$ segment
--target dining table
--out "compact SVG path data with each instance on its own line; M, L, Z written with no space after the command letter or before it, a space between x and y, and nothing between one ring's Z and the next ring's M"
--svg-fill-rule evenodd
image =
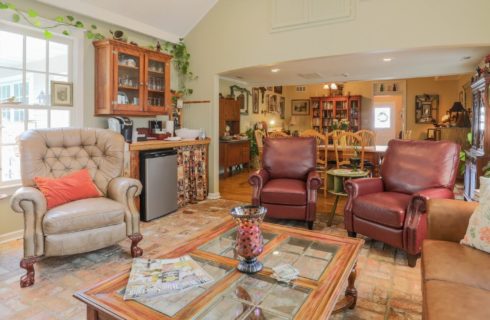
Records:
M376 145L372 146L364 146L364 160L368 161L374 165L373 176L378 176L381 163L384 155L388 147L387 145ZM327 147L327 160L336 160L335 151L335 147L333 144L323 145L325 144L317 146L318 151L325 151L325 147ZM355 148L352 146L347 146L343 148ZM339 150L339 156L341 157L342 150Z

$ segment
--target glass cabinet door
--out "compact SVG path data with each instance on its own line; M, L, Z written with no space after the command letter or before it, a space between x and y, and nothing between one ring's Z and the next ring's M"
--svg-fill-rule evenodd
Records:
M142 99L143 95L142 84L143 84L142 77L142 55L137 51L133 51L129 49L121 48L116 48L115 75L115 81L117 81L115 96L115 104L114 109L124 111L142 111Z
M146 79L145 110L155 112L162 113L166 111L166 107L169 107L170 99L169 77L165 75L169 72L169 62L156 54L155 55L147 54L146 59Z

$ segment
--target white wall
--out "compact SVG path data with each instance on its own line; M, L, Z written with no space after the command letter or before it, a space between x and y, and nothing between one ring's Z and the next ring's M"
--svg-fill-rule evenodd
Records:
M419 0L403 1L381 0L358 0L356 17L351 21L323 25L314 27L274 33L270 33L270 1L260 0L221 0L185 39L192 56L192 68L199 77L193 86L195 90L193 99L202 100L211 100L209 104L192 109L192 114L186 115L185 124L196 127L205 127L212 137L210 164L210 184L211 192L218 192L218 139L218 105L217 100L219 89L218 74L229 70L258 65L272 65L276 62L352 53L365 52L399 50L422 47L472 45L490 44L488 33L490 21L487 16L490 9L490 1L486 0L461 1L457 0Z

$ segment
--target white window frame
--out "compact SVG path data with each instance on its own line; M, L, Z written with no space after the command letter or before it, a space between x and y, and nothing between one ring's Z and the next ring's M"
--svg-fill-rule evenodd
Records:
M53 34L52 41L68 45L68 75L63 75L49 72L49 56L46 56L46 71L37 73L45 73L48 93L50 89L49 75L54 75L67 76L68 82L73 82L73 107L66 107L52 106L50 101L45 105L25 104L24 100L19 104L4 104L0 105L0 113L4 108L25 110L24 119L24 127L27 128L29 110L48 110L48 128L51 123L51 114L50 110L70 110L70 127L82 127L84 122L83 119L83 97L84 37L84 30L70 29L71 35L67 36L62 34L63 29L52 29ZM18 23L14 23L10 22L12 13L8 10L0 10L0 30L10 32L21 34L24 36L22 74L22 81L25 82L27 72L33 72L26 70L26 36L46 40L44 36L43 31L32 27L22 20ZM5 181L0 181L0 193L12 194L21 183L21 180ZM41 24L52 25L52 21L40 18ZM24 99L26 89L24 85L22 98ZM49 49L49 39L46 48L47 54ZM16 144L0 144L1 146L12 145ZM21 70L18 68L8 68L6 69ZM1 165L1 153L0 151L0 167Z

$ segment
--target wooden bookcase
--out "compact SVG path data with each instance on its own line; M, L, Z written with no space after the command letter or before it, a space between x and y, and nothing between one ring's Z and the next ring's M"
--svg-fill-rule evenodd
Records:
M133 45L118 41L107 39L93 42L95 49L95 115L149 116L167 114L171 111L170 74L170 61L172 57L166 54L146 49Z
M321 97L314 97L310 98L311 102L311 113L312 117L311 122L312 128L324 134L332 131L333 120L336 119L339 121L342 119L347 119L350 123L350 130L355 132L361 129L361 108L362 96L358 95L353 96L343 96Z
M475 199L475 189L479 189L479 178L483 173L483 168L490 160L490 130L487 129L490 124L490 74L484 73L481 77L472 84L473 99L472 118L473 116L472 127L472 146L467 150L465 150L466 156L466 161L464 183L464 196L466 200L471 201Z

